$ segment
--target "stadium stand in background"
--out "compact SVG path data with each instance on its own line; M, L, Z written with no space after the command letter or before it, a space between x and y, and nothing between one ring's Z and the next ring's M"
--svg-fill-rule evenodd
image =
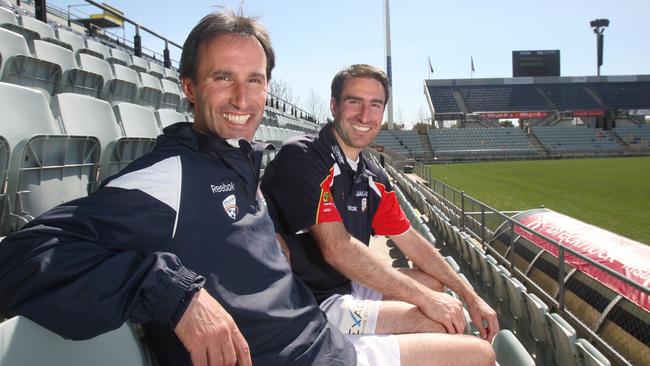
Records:
M168 47L180 47L122 15L117 9L98 7L92 15L47 6L48 22L36 20L34 1L0 1L0 202L1 236L10 233L57 204L89 194L103 180L153 148L155 139L168 124L192 120ZM650 318L646 310L522 239L500 235L516 225L512 219L438 182L423 183L398 171L401 163L388 157L387 173L394 179L398 197L414 227L444 251L450 264L496 308L504 330L493 343L500 365L645 365L650 363ZM650 131L632 111L650 108L650 79L644 75L615 80L606 78L530 80L514 86L504 79L426 82L427 96L435 120L456 119L462 128L429 130L423 135L415 131L382 131L374 142L392 156L422 161L548 158L552 157L645 154L649 152ZM0 365L38 364L114 365L154 365L138 327L130 324L83 343L66 340L19 316L0 324ZM292 136L319 131L319 121L304 109L269 94L261 126L253 138L279 146ZM127 24L160 39L165 46L163 50L145 49L134 36L133 42L102 28L104 24ZM527 128L496 128L496 119L518 116L528 120ZM571 118L585 116L586 126L570 126ZM468 318L467 333L477 335Z

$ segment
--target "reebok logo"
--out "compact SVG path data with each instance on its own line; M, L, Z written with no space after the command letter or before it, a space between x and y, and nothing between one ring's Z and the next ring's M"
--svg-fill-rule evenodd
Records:
M234 191L235 187L233 182L229 182L231 183L225 183L218 185L210 185L212 193L217 193Z

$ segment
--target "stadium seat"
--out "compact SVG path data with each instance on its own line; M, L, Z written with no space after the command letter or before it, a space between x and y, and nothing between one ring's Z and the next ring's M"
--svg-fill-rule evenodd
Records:
M165 73L164 68L160 63L154 61L150 61L149 64L149 73L159 78L159 79L163 79L165 77Z
M10 210L9 203L9 198L6 193L6 184L7 174L10 158L10 149L9 144L6 139L2 136L0 136L0 235L6 219L9 214Z
M161 130L155 117L154 112L150 109L139 105L128 103L120 103L113 106L114 113L119 125L121 126L125 137L150 138L154 139L161 134Z
M162 98L160 103L159 108L163 108L177 110L180 104L181 100L181 91L177 82L175 82L165 79L161 79L162 92Z
M499 366L535 366L535 361L511 331L505 330L506 329L499 331L493 340L492 345L496 355L496 359Z
M110 48L109 51L109 56L107 60L109 63L113 64L117 64L128 67L131 65L131 58L129 54L121 50L114 48Z
M517 279L513 277L503 277L506 289L507 297L506 303L509 308L509 312L513 319L513 331L519 338L523 334L528 334L528 322L529 322L525 300L523 295L526 291L525 286Z
M179 75L177 71L168 68L164 68L164 78L171 81L178 83L179 81Z
M611 362L586 339L581 338L576 341L577 361L578 366L610 366Z
M158 123L161 130L170 125L175 123L182 122L187 122L185 115L181 113L172 110L166 109L155 110L155 117ZM257 134L260 129L258 128Z
M111 107L108 102L90 97L71 93L64 93L56 96L52 102L52 109L55 116L61 120L68 133L79 134L89 134L97 137L101 144L101 159L99 179L97 183L116 173L138 157L150 151L153 147L155 141L151 138L139 138L125 137L121 127L118 123ZM93 118L86 117L93 116Z
M121 65L113 65L113 67L106 61L84 53L79 55L80 65L82 69L101 75L104 82L103 92L101 98L108 101L112 104L123 102L133 102L136 100L139 83L137 73L133 70Z
M530 321L528 328L529 335L522 334L520 338L535 357L538 362L542 364L552 364L552 351L548 342L548 333L547 335L548 321L545 315L549 313L548 306L534 294L526 292L523 295L527 309L527 314Z
M83 366L98 366L121 365L144 366L152 364L148 354L132 328L126 323L119 328L88 340L76 341L65 339L22 316L17 316L0 323L0 366L33 365L66 366L72 365Z
M39 89L50 95L54 93L57 85L61 78L61 68L57 65L50 62L32 57L30 51L24 38L18 34L0 27L0 58L3 62L0 66L0 77L2 81L20 85Z
M59 204L88 194L89 189L95 180L99 158L99 140L90 136L76 136L64 135L59 124L53 117L46 98L41 92L12 84L0 83L0 108L1 112L0 135L6 138L11 150L11 162L9 167L7 191L11 201L12 218L7 231L18 228L47 210Z
M162 87L159 79L152 75L148 74L144 72L139 72L140 82L141 87L138 92L139 93L138 100L138 104L145 106L148 106L154 109L158 108L162 99Z
M90 52L85 53L91 54L97 57L100 56L104 60L110 59L109 47L101 43L90 38L86 39L86 40L86 49Z
M547 313L546 315L549 325L549 338L555 361L558 366L572 366L576 365L576 330L557 313Z
M8 9L1 7L0 8L0 26L4 27L5 23L7 25L12 25L16 26L18 25L18 21L14 12Z
M60 27L56 29L56 36L59 41L68 45L71 49L76 59L78 53L83 52L86 48L84 40L81 35L66 29ZM100 55L95 55L98 57Z
M103 87L103 80L101 76L97 74L77 68L77 64L72 51L52 43L39 40L35 40L34 44L36 55L39 59L47 61L58 65L62 71L62 77L56 89L56 93L72 92L96 97L100 97Z
M148 62L144 59L140 57L133 55L131 55L131 62L130 67L134 69L136 72L140 73L145 72L143 73L148 73L149 71L149 66Z

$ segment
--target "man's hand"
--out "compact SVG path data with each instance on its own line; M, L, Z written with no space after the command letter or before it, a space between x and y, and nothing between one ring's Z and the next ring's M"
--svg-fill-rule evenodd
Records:
M499 332L499 326L496 312L478 296L475 296L468 300L468 311L473 322L479 330L481 338L486 340L491 343L493 338ZM487 322L487 329L484 325L484 322Z
M445 293L433 291L428 291L427 296L422 297L423 301L420 301L416 304L422 313L429 318L441 324L449 334L463 334L466 324L463 311L463 304L458 300Z
M194 366L232 366L236 364L243 366L252 366L249 347L246 341L232 318L218 302L203 289L195 294L186 310L182 316L175 329L176 334L190 354Z

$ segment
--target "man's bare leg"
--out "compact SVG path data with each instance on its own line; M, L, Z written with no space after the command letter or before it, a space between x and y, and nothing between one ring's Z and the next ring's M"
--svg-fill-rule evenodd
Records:
M491 346L488 342L477 337L461 335L437 334L402 334L396 336L398 340L400 348L400 352L401 366L444 366L448 365L463 366L494 366L496 358Z
M375 331L376 334L393 334L416 333L446 333L445 328L439 323L434 321L427 317L414 305L402 301L388 300L382 300L380 303Z

